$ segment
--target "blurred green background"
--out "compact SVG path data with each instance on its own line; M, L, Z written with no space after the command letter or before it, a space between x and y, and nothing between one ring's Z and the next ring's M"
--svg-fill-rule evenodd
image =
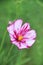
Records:
M43 0L0 0L0 65L43 65ZM10 19L12 21L16 19L21 19L19 18L23 19L24 23L27 22L29 22L31 26L31 28L35 29L37 33L37 36L35 44L30 48L28 49L18 50L18 48L14 45L11 44L8 32L7 31L7 26Z

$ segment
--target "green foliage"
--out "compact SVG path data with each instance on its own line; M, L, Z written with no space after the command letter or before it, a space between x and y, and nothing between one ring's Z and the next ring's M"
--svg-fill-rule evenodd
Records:
M43 65L43 0L0 0L0 65ZM36 42L35 43L32 47L28 49L18 50L18 48L14 45L11 44L9 36L7 30L7 26L10 19L12 21L19 18L20 20L20 18L24 20L22 21L29 22L31 26L31 28L32 28L36 30L37 34Z

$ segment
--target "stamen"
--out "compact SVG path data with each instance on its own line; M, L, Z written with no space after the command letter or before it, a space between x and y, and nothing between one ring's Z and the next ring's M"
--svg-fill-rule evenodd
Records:
M19 36L18 39L20 42L23 38L23 36Z

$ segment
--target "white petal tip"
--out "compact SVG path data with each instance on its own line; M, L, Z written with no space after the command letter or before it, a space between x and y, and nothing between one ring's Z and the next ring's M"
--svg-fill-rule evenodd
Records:
M11 20L10 22L9 20L9 24L12 24Z

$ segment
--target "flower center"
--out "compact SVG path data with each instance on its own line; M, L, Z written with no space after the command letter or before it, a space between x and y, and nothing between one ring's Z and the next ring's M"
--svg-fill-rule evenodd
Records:
M19 36L18 39L20 42L23 38L23 36Z

